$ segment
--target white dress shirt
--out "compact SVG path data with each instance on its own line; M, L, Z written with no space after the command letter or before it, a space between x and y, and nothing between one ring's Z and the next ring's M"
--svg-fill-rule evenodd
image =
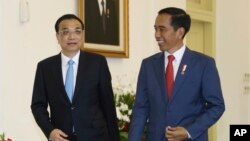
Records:
M66 74L69 66L68 63L69 60L72 59L74 61L73 68L74 72L74 76L73 91L75 88L76 80L78 65L79 62L80 50L73 58L70 58L66 56L61 52L62 67L63 81L65 86L66 76Z
M103 10L101 2L102 0L98 0L99 9L100 13L101 16L102 14L102 10ZM103 0L104 3L104 10L106 13L106 9L105 11L106 7L106 0Z
M165 71L168 63L168 55L172 55L176 58L173 60L174 76L174 80L175 80L177 72L178 72L178 69L180 64L185 51L186 47L184 44L180 49L176 51L172 54L171 54L166 51L165 52Z

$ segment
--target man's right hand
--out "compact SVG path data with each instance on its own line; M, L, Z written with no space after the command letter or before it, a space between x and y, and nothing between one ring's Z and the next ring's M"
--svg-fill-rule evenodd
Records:
M64 132L59 129L55 129L53 130L52 130L50 134L49 141L70 141L66 139L65 139L66 137L67 139L68 135L64 133Z

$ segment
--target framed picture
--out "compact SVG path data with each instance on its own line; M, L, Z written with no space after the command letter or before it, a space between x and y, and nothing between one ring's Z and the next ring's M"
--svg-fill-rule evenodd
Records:
M129 57L128 34L128 0L78 0L78 13L79 17L83 20L85 27L84 38L85 42L82 48L84 50L101 54L110 57L114 57L127 58Z

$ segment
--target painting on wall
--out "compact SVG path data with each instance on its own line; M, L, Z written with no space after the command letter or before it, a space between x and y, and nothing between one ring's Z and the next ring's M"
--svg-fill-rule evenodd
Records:
M129 54L128 39L128 0L78 0L78 16L83 20L85 28L84 29L84 38L85 42L82 48L84 50L101 54L109 57L113 57L128 58Z

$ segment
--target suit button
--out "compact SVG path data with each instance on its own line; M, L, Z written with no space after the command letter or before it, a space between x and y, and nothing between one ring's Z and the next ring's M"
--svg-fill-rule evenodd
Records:
M71 110L74 110L75 108L76 107L71 107Z

